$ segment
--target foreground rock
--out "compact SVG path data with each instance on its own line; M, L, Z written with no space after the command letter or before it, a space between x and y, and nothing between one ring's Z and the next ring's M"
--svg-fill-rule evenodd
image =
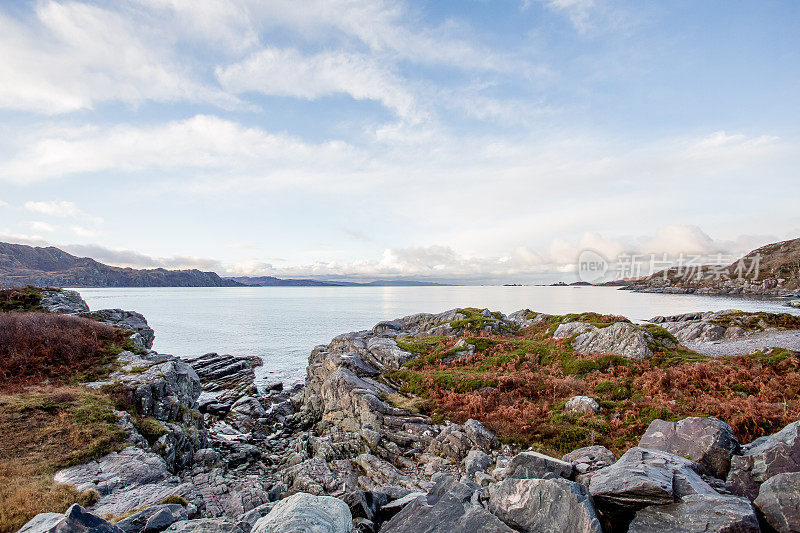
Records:
M763 515L770 526L780 533L800 531L800 472L778 474L770 478L761 485L758 496L754 502Z
M717 493L696 473L697 465L692 461L670 453L636 447L629 450L614 464L600 470L591 478L590 491L598 506L612 512L637 510L652 505L668 505L686 496L694 494L706 495Z
M760 438L744 447L742 456L733 456L731 463L731 469L727 479L729 485L734 493L754 499L758 496L759 486L773 476L783 473L800 472L800 422L793 422L778 432L769 436Z
M450 476L442 476L426 496L420 496L408 505L381 528L381 533L428 533L448 531L470 533L486 532L491 533L510 533L514 531L479 503L480 487L470 483L459 483Z
M731 427L727 424L713 417L690 417L677 422L670 422L657 419L652 422L639 442L639 447L662 450L685 457L699 464L704 471L718 478L725 478L730 468L731 456L740 454L740 444L733 434Z
M648 507L638 512L630 525L629 533L656 533L673 532L696 533L717 532L756 533L760 531L758 520L750 502L745 498L715 494L707 495L689 495L682 498L679 502L667 505L656 505Z
M561 533L565 532L584 533L601 533L602 529L596 514L593 502L588 490L585 486L563 479L507 479L491 488L489 502L489 509L506 524L518 530L546 533Z
M50 532L65 533L124 533L120 528L87 511L82 507L76 504L70 507L63 515L56 513L47 513L39 514L21 528L19 533L46 533Z
M281 533L285 532L310 533L349 533L352 529L352 518L349 508L342 500L327 496L316 496L305 493L297 493L277 503L268 515L258 520L253 527L252 533Z

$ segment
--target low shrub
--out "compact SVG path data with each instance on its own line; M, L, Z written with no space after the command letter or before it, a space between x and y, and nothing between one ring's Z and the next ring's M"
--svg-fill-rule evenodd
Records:
M88 319L54 313L30 312L0 314L0 390L19 390L24 386L45 382L60 384L98 379L107 373L119 352L130 346L129 332Z

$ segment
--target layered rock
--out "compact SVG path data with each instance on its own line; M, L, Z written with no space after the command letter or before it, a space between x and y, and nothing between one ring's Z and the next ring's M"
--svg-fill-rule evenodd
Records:
M560 339L568 339L574 337L571 343L573 349L581 353L611 353L633 359L641 359L652 356L655 339L651 333L641 327L625 322L616 322L606 327L599 328L589 323L576 321L563 323L553 332L553 338Z
M150 328L144 316L136 312L117 309L104 309L85 314L81 315L96 320L103 323L119 327L131 331L138 336L134 341L140 340L142 349L147 350L151 349L153 344L155 335L154 330Z
M47 311L68 314L81 314L89 311L89 307L86 303L76 291L43 289L41 292L40 306Z
M676 423L657 419L650 424L639 443L639 447L662 450L685 457L699 464L705 472L718 478L725 478L729 472L732 456L740 454L740 444L733 434L731 427L727 424L713 417L692 417L683 419Z

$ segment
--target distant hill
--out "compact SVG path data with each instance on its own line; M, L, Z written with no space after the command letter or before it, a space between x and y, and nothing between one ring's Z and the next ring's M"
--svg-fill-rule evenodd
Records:
M729 265L716 266L706 265L692 271L687 276L687 269L671 268L630 284L625 289L644 292L687 293L710 294L749 294L756 295L789 296L800 294L800 238L767 245L752 251L742 258Z
M123 268L106 265L89 258L81 258L74 256L55 247L38 247L0 242L0 285L7 287L30 285L61 287L217 287L240 286L239 282L224 279L212 272L204 272L196 269L180 270Z
M225 279L232 280L244 285L265 287L270 286L317 286L340 287L359 287L382 286L447 286L447 284L423 281L405 280L381 280L368 282L323 281L308 279L285 279L269 276L257 276L251 277L241 276L239 277L230 277Z

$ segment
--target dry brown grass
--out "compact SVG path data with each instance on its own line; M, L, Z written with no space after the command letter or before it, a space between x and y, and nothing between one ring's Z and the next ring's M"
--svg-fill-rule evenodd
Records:
M81 463L120 448L125 435L117 425L117 418L112 411L111 401L103 395L80 387L39 388L22 393L10 394L0 393L0 523L0 532L5 533L15 531L39 512L63 512L73 503L90 504L97 495L94 491L77 492L74 487L55 483L51 477L57 469Z
M497 335L466 338L478 349L474 355L454 359L448 356L455 338L443 341L400 370L391 372L386 378L402 385L401 392L430 401L435 412L458 422L475 417L506 440L539 448L556 456L586 445L602 444L619 453L636 444L650 422L656 418L674 420L695 415L715 416L729 423L740 440L746 442L775 431L795 420L800 409L800 355L779 349L772 354L710 359L681 348L663 349L647 360L637 361L608 355L578 356L565 341L554 341L549 334L550 324L543 323L517 335ZM565 401L576 394L595 397L605 409L597 415L570 416L564 412Z
M21 390L26 386L45 382L59 384L99 378L121 350L129 345L129 332L85 318L39 312L0 314L0 391Z

